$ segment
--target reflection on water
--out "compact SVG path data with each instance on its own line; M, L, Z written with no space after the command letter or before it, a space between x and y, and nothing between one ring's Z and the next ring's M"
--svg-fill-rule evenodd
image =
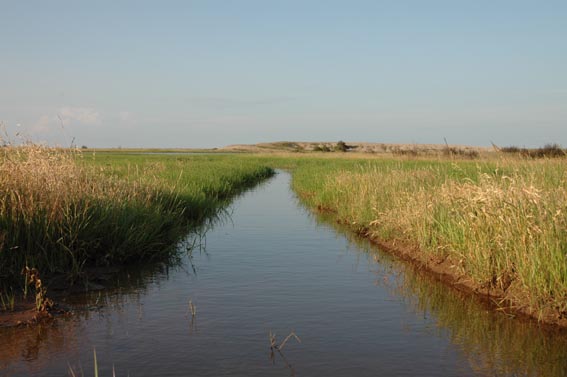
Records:
M404 262L396 260L391 256L377 250L367 241L350 233L327 216L319 216L318 221L331 226L359 249L368 254L367 263L374 267L376 276L375 283L385 287L394 296L402 298L410 310L425 317L431 316L435 318L435 326L429 329L432 336L442 336L447 335L453 344L463 351L472 369L477 373L483 375L542 376L567 376L567 333L563 330L551 330L540 326L532 320L516 319L504 313L496 312L478 298L455 289L448 289L446 285L433 276Z
M18 362L27 364L27 374L40 374L47 364L47 353L51 350L68 354L72 357L73 354L78 347L78 340L77 333L80 332L80 324L76 323L66 323L62 329L56 321L48 324L44 324L28 328L14 328L2 329L0 335L3 347L0 352L0 375L10 375L13 370L13 364ZM20 372L20 375L25 375Z
M118 376L192 375L207 376L288 376L463 375L516 375L567 376L567 336L546 332L532 322L523 322L486 310L478 300L447 288L434 279L375 249L367 242L345 232L331 220L311 215L301 208L289 190L289 175L280 175L237 200L230 217L224 216L212 229L206 228L188 238L180 247L179 258L171 263L132 269L114 277L113 288L67 298L65 302L75 308L76 315L68 319L61 318L49 324L23 329L0 329L0 376L66 376L69 368L91 375L95 347L101 376L111 376L113 366ZM301 337L301 343L289 338L283 351L281 345L291 332Z
M437 331L449 331L451 341L463 350L474 370L487 374L492 374L496 371L502 375L567 376L567 340L565 335L549 333L533 323L507 318L506 315L483 309L482 305L456 292L448 292L442 285L431 282L432 279L415 272L415 274L405 274L397 286L397 291L407 297L414 309L425 313L430 311L437 319Z

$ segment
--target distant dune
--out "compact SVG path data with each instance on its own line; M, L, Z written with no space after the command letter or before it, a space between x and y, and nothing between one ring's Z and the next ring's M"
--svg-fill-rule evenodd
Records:
M218 149L222 151L247 152L328 152L336 151L362 153L381 153L406 155L429 154L436 155L442 153L467 154L471 155L489 152L495 149L491 147L481 147L461 145L429 144L397 144L377 143L355 142L346 142L339 144L341 142L292 142L285 141L278 142L251 144L239 144L231 145Z

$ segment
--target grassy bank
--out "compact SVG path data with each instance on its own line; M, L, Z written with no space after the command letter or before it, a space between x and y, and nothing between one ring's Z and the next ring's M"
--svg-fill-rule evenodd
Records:
M35 146L17 147L0 148L0 281L6 285L23 285L23 279L20 274L24 266L36 267L42 275L65 274L70 280L79 277L86 267L116 265L156 258L162 258L170 253L175 242L193 226L216 213L236 194L273 174L271 169L254 161L236 160L225 157L213 158L199 156L182 158L119 154L81 154Z
M364 235L386 243L394 249L403 250L408 257L430 267L443 266L446 272L458 277L460 281L480 291L507 299L514 308L551 322L566 322L567 312L567 170L564 159L535 161L510 158L483 162L479 161L386 159L366 160L315 160L298 163L293 175L293 187L303 200L311 207L335 212L338 219Z

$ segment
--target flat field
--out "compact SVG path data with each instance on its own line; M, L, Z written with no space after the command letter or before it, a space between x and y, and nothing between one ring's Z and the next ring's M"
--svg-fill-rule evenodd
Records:
M72 154L38 147L4 149L1 162L0 239L2 280L15 279L24 266L36 267L45 274L62 273L77 276L89 265L112 265L156 258L168 253L182 234L217 213L234 195L270 176L275 168L291 170L293 189L305 205L316 211L328 212L352 230L420 266L449 278L452 283L492 297L502 305L552 323L567 325L567 167L565 158L536 159L500 154L473 159L468 156L434 157L392 156L346 153L194 154L153 154L116 152Z

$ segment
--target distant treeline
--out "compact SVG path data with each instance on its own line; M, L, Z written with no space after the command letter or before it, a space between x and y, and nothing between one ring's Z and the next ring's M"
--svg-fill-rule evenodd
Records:
M559 144L547 144L542 147L538 148L522 148L515 146L504 147L499 150L505 153L515 154L527 157L534 158L564 157L567 156L566 150L562 148Z

